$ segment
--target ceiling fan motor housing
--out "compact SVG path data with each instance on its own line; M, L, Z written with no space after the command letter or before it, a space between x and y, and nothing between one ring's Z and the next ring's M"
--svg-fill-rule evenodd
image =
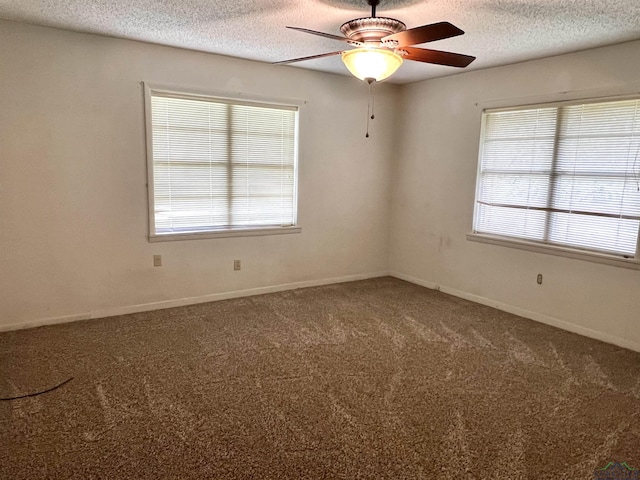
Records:
M382 38L406 30L406 25L402 22L393 18L379 17L365 17L347 21L340 27L341 33L354 42L369 43L375 43L380 44Z

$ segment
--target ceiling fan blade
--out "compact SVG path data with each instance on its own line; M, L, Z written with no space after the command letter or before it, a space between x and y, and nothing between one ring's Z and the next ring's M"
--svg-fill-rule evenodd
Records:
M342 51L336 51L338 52L333 52L321 54L310 56L293 59L282 61L272 63L274 64L288 64L302 61L320 58L332 56L341 54L344 52Z
M352 42L349 38L343 37L335 35L317 31L312 30L298 27L293 27L287 26L287 28L299 31L332 39L347 42Z
M439 22L406 30L384 37L381 41L397 41L400 47L412 45L416 45L424 43L448 38L464 34L464 31L448 22Z
M411 47L402 47L401 50L405 51L407 55L403 55L403 59L412 60L422 62L450 66L464 68L474 61L476 57L449 52Z

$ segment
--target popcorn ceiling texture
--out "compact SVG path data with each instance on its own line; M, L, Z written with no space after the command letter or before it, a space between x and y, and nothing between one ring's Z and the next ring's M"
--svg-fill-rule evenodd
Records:
M339 35L339 25L348 20L369 15L370 10L365 0L259 0L255 1L239 0L0 0L0 18L66 29L126 38L256 60L270 62L340 50L344 45L339 42L285 29L286 25L303 27ZM406 23L408 28L446 20L463 29L467 35L428 44L431 48L473 55L479 58L466 70L506 64L632 40L640 38L640 1L633 0L382 0L377 15L396 18ZM404 83L460 72L453 67L436 66L407 61L390 81ZM349 75L338 56L300 63L295 66Z
M327 479L587 479L610 461L625 461L633 467L640 467L640 355L389 277L192 306L0 334L0 397L41 390L73 375L74 380L58 389L40 396L0 403L0 478L5 479Z

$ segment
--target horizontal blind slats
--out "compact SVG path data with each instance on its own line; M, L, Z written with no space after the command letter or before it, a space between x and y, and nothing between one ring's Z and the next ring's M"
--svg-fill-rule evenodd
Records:
M229 100L152 92L151 101L155 217L156 233L211 231L244 227L295 225L296 180L295 175L297 125L297 109L286 106L267 106L249 102L235 103Z
M485 113L478 183L477 203L474 225L475 231L625 255L635 255L640 221L640 100L630 100Z

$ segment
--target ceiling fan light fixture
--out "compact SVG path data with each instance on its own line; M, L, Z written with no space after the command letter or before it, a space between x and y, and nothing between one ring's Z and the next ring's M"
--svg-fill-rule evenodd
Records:
M401 65L403 61L402 57L398 54L388 49L374 48L356 48L342 53L342 61L348 69L353 75L361 80L373 79L376 81L380 81L392 75Z

